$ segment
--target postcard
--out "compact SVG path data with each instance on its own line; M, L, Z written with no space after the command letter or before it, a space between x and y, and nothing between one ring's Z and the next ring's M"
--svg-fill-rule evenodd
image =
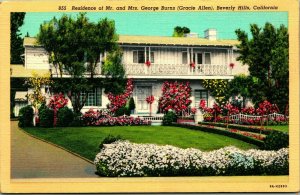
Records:
M4 1L0 3L1 103L1 192L6 193L184 193L207 192L299 192L299 2L294 0L283 2L272 0L266 2L256 1L216 1L212 0L184 1L141 0L55 1Z

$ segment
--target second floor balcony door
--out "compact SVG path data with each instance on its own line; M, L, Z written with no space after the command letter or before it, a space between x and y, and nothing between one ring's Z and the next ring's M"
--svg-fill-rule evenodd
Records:
M150 86L137 86L137 112L140 113L149 113L149 106L146 100L146 98L152 94L152 87Z

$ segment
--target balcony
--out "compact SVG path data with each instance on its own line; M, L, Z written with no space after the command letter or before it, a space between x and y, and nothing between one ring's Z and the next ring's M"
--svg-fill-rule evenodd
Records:
M195 67L194 68L187 64L156 64L152 63L149 67L147 65L143 64L126 64L125 66L126 74L130 76L232 76L230 68L226 65L212 64L201 64L195 65Z

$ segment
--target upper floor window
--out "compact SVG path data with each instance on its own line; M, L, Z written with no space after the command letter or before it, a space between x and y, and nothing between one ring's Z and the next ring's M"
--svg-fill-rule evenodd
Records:
M144 63L149 60L149 52L145 52L144 50L137 50L133 51L133 63ZM154 52L150 52L150 62L153 63L154 63ZM145 54L146 56L146 61L145 58Z
M209 52L205 53L204 54L204 58L205 64L211 64L211 53L207 53Z
M205 53L193 53L193 57L192 62L194 62L196 64L211 64L211 53L207 52L203 52Z
M197 64L203 64L203 58L202 53L194 53L193 56L193 60L192 61Z
M142 51L133 51L133 63L145 63L145 60L144 51L140 50Z

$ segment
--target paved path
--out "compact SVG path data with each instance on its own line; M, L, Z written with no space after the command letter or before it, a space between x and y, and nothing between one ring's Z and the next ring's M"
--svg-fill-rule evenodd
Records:
M92 164L78 157L52 145L39 140L32 137L28 135L19 129L17 121L11 121L11 177L14 178L76 178L99 177L95 173L95 166Z

